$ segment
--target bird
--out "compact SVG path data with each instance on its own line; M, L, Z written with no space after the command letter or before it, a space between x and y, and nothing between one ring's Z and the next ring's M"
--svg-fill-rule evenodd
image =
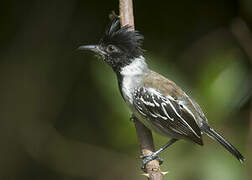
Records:
M157 159L161 164L163 160L157 156L168 147L181 139L190 141L199 145L203 145L202 135L205 134L219 143L242 163L245 160L242 154L228 141L213 129L209 124L207 119L202 110L195 100L182 90L177 84L156 72L152 71L148 66L144 55L144 51L142 47L144 37L138 30L131 30L132 26L128 25L120 27L120 22L119 18L114 18L107 27L103 36L97 45L82 45L77 48L80 50L86 50L92 52L112 68L117 77L119 90L124 100L132 113L132 117L136 117L141 122L152 131L164 136L171 138L163 147L149 155L143 156L142 167L144 170L147 163L152 160Z

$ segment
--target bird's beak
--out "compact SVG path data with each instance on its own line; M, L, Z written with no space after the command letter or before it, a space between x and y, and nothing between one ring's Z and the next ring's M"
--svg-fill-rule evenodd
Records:
M78 50L86 50L94 52L98 54L99 54L103 55L104 53L98 45L85 45L78 47L77 51Z

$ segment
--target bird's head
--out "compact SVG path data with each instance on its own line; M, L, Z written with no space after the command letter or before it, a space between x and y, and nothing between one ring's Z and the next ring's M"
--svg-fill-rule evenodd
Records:
M118 19L113 19L107 28L104 35L100 41L97 45L87 45L81 46L77 49L82 50L88 50L93 52L97 55L101 57L106 63L112 67L114 71L120 71L121 68L131 63L134 59L139 57L142 56L143 52L141 45L144 38L138 31L133 31L129 30L130 26L127 25L120 28L120 23Z

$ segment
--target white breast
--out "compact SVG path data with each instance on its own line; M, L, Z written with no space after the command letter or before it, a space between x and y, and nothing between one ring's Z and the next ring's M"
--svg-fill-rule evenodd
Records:
M135 88L141 83L143 76L143 75L148 69L147 65L143 56L138 57L140 58L135 58L132 62L132 63L122 68L121 72L120 72L123 78L122 79L122 93L124 97L124 98L128 103L132 104L133 98L132 96Z

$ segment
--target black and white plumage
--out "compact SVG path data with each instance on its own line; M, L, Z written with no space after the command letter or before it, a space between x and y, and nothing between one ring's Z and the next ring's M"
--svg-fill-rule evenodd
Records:
M90 50L101 56L107 64L111 66L116 74L118 79L119 88L123 98L130 108L135 116L148 128L162 135L167 136L172 138L172 141L169 145L180 139L189 140L203 146L202 135L204 133L216 140L230 152L240 161L243 162L244 158L238 150L209 126L206 118L199 105L172 81L155 72L151 71L146 63L141 46L144 37L137 31L129 31L129 26L119 27L119 20L113 20L107 29L104 36L98 45L80 46L79 49ZM157 154L165 149L168 145L167 144L164 148L145 159L144 164L153 159L157 158Z
M156 90L152 88L141 87L135 89L134 96L133 105L139 114L145 118L147 122L145 122L146 126L151 125L150 129L155 129L161 134L178 139L184 138L195 142L203 146L203 144L201 137L201 131L194 118L194 115L181 104L181 106L175 99L170 96L165 96Z

